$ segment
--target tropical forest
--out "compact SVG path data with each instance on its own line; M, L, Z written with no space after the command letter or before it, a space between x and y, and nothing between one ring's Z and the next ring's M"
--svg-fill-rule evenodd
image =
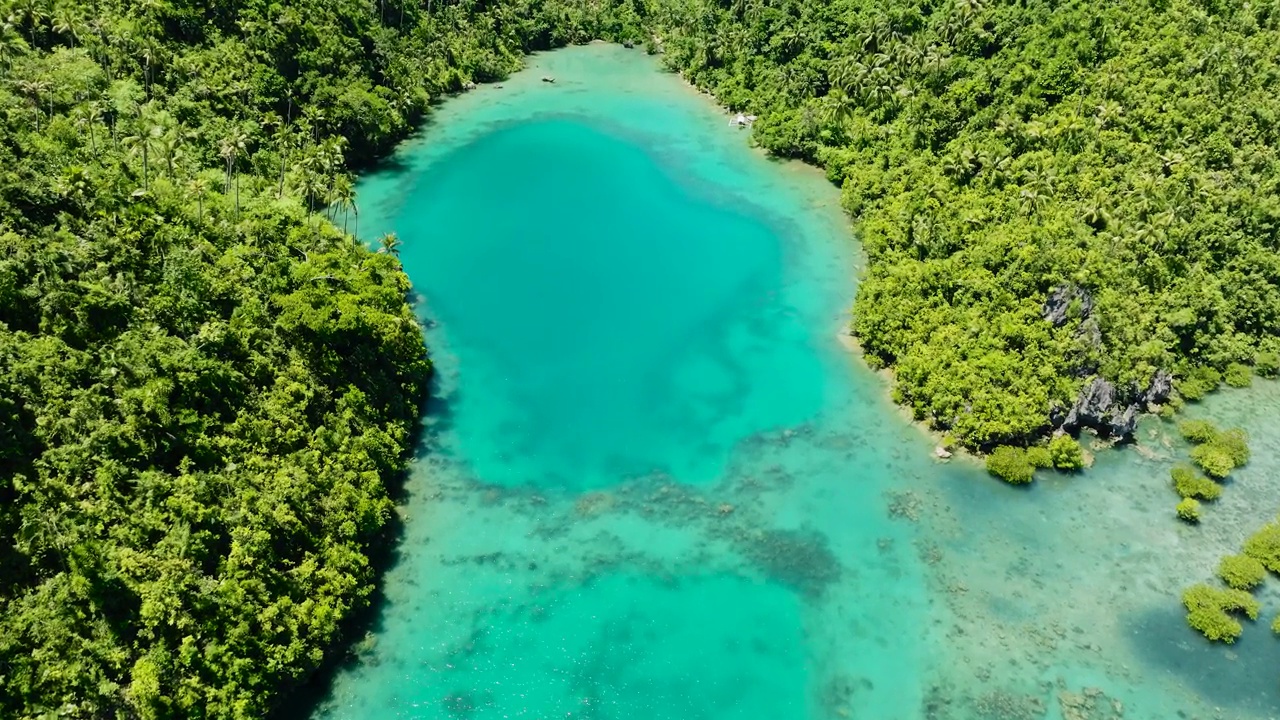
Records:
M1280 370L1280 2L1252 0L0 0L0 717L21 720L590 717L1001 720L1227 717L1258 720L1280 712L1279 570Z

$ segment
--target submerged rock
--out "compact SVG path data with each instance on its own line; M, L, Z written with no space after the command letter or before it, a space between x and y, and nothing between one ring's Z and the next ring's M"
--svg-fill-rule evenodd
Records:
M542 82L547 83L555 83L556 81L553 76L543 76L541 79Z
M779 530L744 532L734 538L735 544L746 559L768 577L790 586L811 597L820 596L826 587L840 578L843 569L830 549L825 535L811 531Z

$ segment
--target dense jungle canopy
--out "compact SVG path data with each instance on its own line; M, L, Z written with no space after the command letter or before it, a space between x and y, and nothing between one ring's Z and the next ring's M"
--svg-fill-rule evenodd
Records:
M1280 194L1276 148L1280 124L1280 3L1155 0L1029 2L943 1L732 2L683 6L681 21L663 23L666 61L727 104L760 115L754 137L773 153L816 161L843 187L844 203L856 221L869 262L854 309L854 329L870 362L895 368L897 399L965 445L982 448L1036 437L1072 419L1124 434L1134 414L1167 394L1159 370L1174 375L1180 395L1194 400L1224 380L1247 385L1251 369L1274 375L1280 346Z
M870 259L854 311L854 328L871 363L894 367L897 398L971 447L1026 443L1050 431L1101 377L1115 408L1145 406L1153 379L1166 370L1184 397L1280 367L1277 163L1279 3L1112 0L1108 2L781 0L570 2L451 0L0 0L0 569L0 716L20 718L259 718L319 666L371 589L370 547L391 515L387 486L403 466L431 372L391 237L375 252L357 242L351 170L376 160L421 121L433 98L513 72L525 52L598 38L641 42L730 107L759 115L753 137L770 151L819 163L841 187Z

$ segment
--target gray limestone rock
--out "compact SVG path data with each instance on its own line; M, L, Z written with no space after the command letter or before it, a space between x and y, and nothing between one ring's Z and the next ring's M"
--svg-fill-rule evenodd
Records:
M1110 415L1115 397L1115 386L1101 377L1096 377L1082 389L1076 401L1063 422L1063 427L1069 431L1073 431L1082 427L1091 427L1101 429Z
M1136 429L1138 410L1137 405L1130 405L1121 412L1113 414L1107 423L1107 433L1113 437L1125 439L1130 438Z
M1056 327L1065 324L1069 318L1069 309L1072 302L1078 299L1080 303L1080 319L1086 319L1090 317L1093 307L1093 299L1087 291L1074 284L1064 284L1054 289L1045 301L1042 310L1043 317Z
M1167 400L1172 390L1173 375L1165 370L1157 370L1153 377L1149 386L1143 397L1147 405L1164 403Z

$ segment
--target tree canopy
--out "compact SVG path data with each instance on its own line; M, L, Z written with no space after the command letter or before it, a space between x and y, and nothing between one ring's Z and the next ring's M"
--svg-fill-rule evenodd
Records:
M658 16L666 61L732 108L758 115L753 135L767 150L821 164L842 190L870 262L855 302L853 328L870 362L895 369L897 399L971 448L1026 442L1060 424L1093 377L1115 385L1117 407L1146 404L1142 396L1160 371L1171 372L1186 397L1197 398L1229 374L1235 384L1247 383L1248 365L1273 375L1280 327L1280 177L1277 164L1280 16L1273 3L1137 0L1008 2L997 0L677 0ZM1068 299L1052 314L1045 305L1055 293Z
M1100 377L1128 404L1169 371L1186 398L1280 368L1277 159L1277 13L1274 3L1233 0L1026 0L616 0L0 0L0 578L0 716L19 718L258 718L317 666L371 586L370 547L391 511L385 482L401 470L431 373L392 236L376 252L351 237L360 225L350 171L379 158L418 123L435 97L511 73L525 52L598 38L643 42L729 107L758 115L753 137L770 152L817 162L840 187L870 260L854 309L854 328L870 361L896 369L896 398L970 448L1023 443L1050 430ZM1060 441L1063 465L1079 465L1079 453Z

